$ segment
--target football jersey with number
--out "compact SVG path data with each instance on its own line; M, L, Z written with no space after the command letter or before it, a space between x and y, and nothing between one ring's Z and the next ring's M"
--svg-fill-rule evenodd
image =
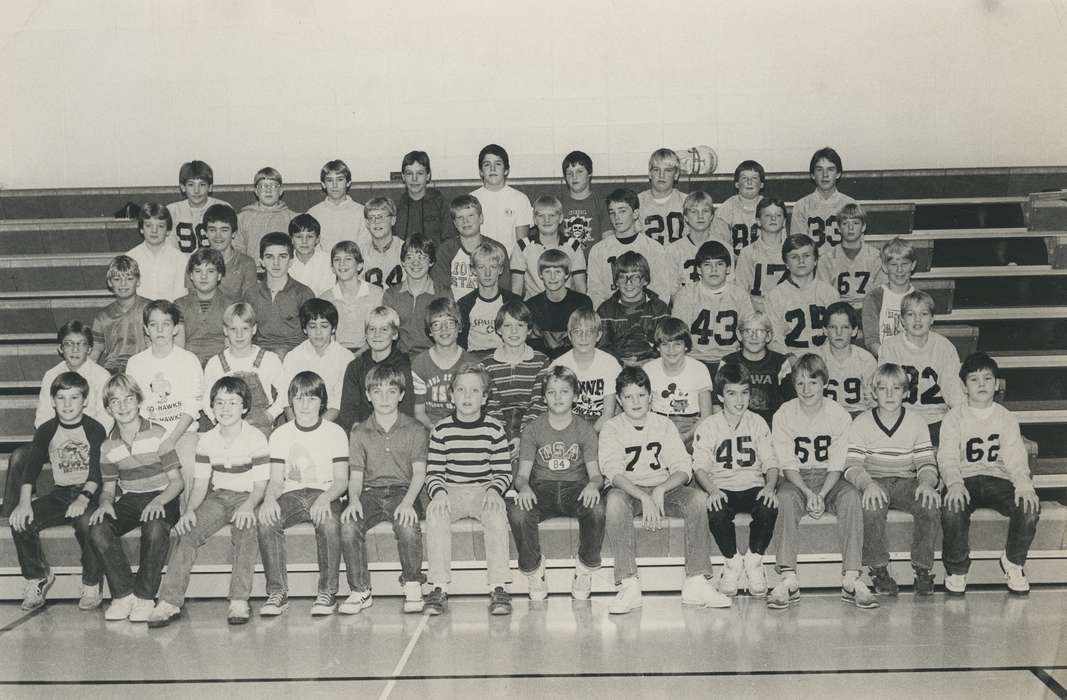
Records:
M401 262L401 253L403 241L393 235L384 251L379 249L369 242L364 246L360 246L364 259L363 279L384 289L399 285L403 280L403 268Z
M762 238L744 248L738 255L734 273L734 283L742 289L747 291L753 296L763 296L781 282L786 272L786 268L782 256L782 243L769 244Z
M635 426L625 414L616 416L606 421L600 433L598 447L601 470L607 482L612 484L615 477L624 474L634 485L651 488L664 483L672 474L680 472L691 476L691 461L677 429L669 418L650 413L645 418L644 426Z
M638 195L640 215L644 233L660 244L665 245L681 239L685 231L683 207L687 194L675 189L663 199L656 199L651 190L645 190Z
M865 412L855 419L849 430L845 477L861 491L872 478L915 478L924 472L930 472L936 480L938 473L928 427L917 413L904 407L891 425L887 425L878 415L877 409Z
M715 218L728 232L731 250L735 256L739 256L743 249L759 239L759 230L756 220L756 207L761 197L747 199L738 194L729 198L718 207L715 212Z
M872 408L875 404L872 392L873 377L878 364L874 356L866 350L854 344L849 346L849 356L843 360L836 358L828 342L816 350L826 363L829 379L824 390L824 396L835 401L852 414Z
M851 423L850 415L836 402L823 399L815 415L809 415L797 398L783 404L775 414L772 423L772 440L776 457L782 470L804 471L818 469L840 472L844 470L848 448L848 434Z
M541 254L550 249L563 251L570 259L570 276L567 280L566 288L574 289L573 279L575 275L585 275L586 271L585 255L580 241L565 235L557 238L555 243L547 244L543 243L539 231L532 228L528 237L517 241L511 255L511 274L523 274L523 297L527 299L543 292L545 288L540 276L539 261Z
M828 251L824 257L820 257L817 269L817 277L831 286L841 295L841 300L847 302L857 309L861 309L868 291L874 289L885 282L879 250L868 244L864 243L855 257L849 258L843 247L837 246Z
M173 224L172 229L167 233L166 242L184 253L190 253L201 247L208 247L208 242L202 220L204 212L210 207L216 204L230 205L222 200L209 196L202 207L194 208L186 199L166 205Z
M814 240L821 256L829 252L830 248L837 247L841 242L841 235L838 228L837 214L844 206L857 202L851 197L836 190L830 197L823 197L817 190L795 202L792 210L789 230L791 234L806 234Z
M903 402L924 418L928 424L940 421L950 409L963 403L963 388L958 376L961 363L957 351L950 341L939 333L931 331L924 346L918 347L912 344L904 333L886 338L879 350L878 365L890 362L900 365L907 374L909 383Z
M826 308L841 299L836 291L824 282L816 279L802 289L791 280L786 280L766 294L766 312L773 326L773 337L770 344L771 349L784 353L800 353L817 350L825 341Z
M946 487L962 483L964 479L979 476L987 476L1010 480L1017 492L1034 490L1025 449L1017 418L1002 405L995 403L987 409L973 409L965 405L955 407L945 416L941 428L937 459L941 477Z
M673 302L672 315L685 323L692 337L691 357L706 362L718 362L726 355L739 349L739 321L754 310L749 295L735 284L727 283L719 290L711 290L704 283L683 287Z
M588 293L596 309L611 296L615 290L611 263L625 252L634 251L644 256L649 265L651 276L651 282L647 287L659 296L664 302L668 301L676 285L670 260L664 247L656 243L653 239L639 234L627 239L621 239L613 234L608 234L590 250L587 267Z
M667 247L667 252L675 278L676 289L699 284L700 280L699 269L696 260L697 253L703 242L698 244L691 238L691 234L687 233L680 239L671 243ZM715 240L723 244L729 251L733 251L726 232L713 226L709 233L708 241ZM731 267L733 264L733 253L731 252Z
M696 427L693 443L693 470L703 469L709 473L718 488L730 491L741 491L765 486L764 474L770 469L779 467L773 448L770 430L766 422L756 414L746 410L735 428L731 427L725 411L709 416Z

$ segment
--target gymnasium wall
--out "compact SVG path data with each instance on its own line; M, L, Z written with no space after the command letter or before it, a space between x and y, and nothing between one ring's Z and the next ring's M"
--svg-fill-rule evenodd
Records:
M336 156L348 160L356 180L385 180L407 150L417 147L430 151L437 179L473 178L477 149L494 140L510 149L513 177L554 176L562 153L577 147L591 152L600 174L639 174L654 147L710 144L719 152L722 171L751 156L775 171L804 170L813 148L832 143L844 155L846 169L1067 165L1067 93L1060 84L1067 69L1067 5L1061 0L942 0L761 2L690 0L649 4L628 0L542 0L532 3L468 0L326 1L301 3L284 0L2 0L0 18L0 188L175 185L179 163L194 157L213 163L218 183L247 183L261 165L274 164L289 181L315 181L321 163Z

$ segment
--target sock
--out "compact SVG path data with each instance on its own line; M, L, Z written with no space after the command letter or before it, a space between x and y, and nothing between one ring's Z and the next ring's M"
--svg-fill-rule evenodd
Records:
M843 587L846 591L853 592L856 581L859 579L859 571L849 570L844 573L843 580Z
M792 569L787 569L780 572L784 583L785 581L791 590L800 588L796 571Z

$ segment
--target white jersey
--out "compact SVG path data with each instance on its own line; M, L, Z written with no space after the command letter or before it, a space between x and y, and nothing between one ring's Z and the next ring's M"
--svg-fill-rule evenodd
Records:
M362 278L367 282L385 289L400 285L403 280L403 270L401 259L402 240L393 236L384 250L380 250L370 242L365 247L361 246L360 250L364 258L364 266Z
M181 252L188 254L202 247L209 247L205 229L203 225L203 216L207 209L216 204L230 205L223 201L209 196L202 207L193 207L187 199L168 204L167 209L171 216L172 222L172 229L167 233L166 242Z
M816 351L823 359L827 366L829 378L824 390L824 396L836 402L852 414L873 408L875 404L873 393L873 377L878 364L874 356L864 348L854 344L850 345L848 358L841 361L833 353L828 341Z
M918 347L912 344L905 334L887 337L880 347L878 358L879 365L889 362L900 364L908 376L909 384L904 400L905 405L916 411L929 423L939 422L950 409L963 404L963 387L958 375L961 363L956 349L948 339L936 332L931 331L924 346Z
M726 355L740 349L739 321L754 310L749 294L732 283L726 283L718 290L711 290L702 283L683 288L673 302L672 315L685 323L692 337L691 357L706 362L718 362Z
M741 491L764 486L766 471L778 468L778 461L773 449L770 430L765 420L756 414L746 410L736 428L731 428L725 412L719 412L701 421L695 431L693 443L693 470L703 469L709 473L718 488L731 491Z
M824 282L815 279L802 289L791 280L784 281L766 294L766 312L772 324L773 336L770 345L771 349L784 354L813 351L825 343L826 308L841 299L836 291Z
M842 472L845 466L848 450L848 437L851 421L849 414L838 403L824 399L815 415L808 415L797 399L792 399L781 406L773 416L772 425L772 440L776 456L782 469L799 471L818 469Z
M676 288L675 290L700 283L700 274L696 259L699 248L707 241L716 240L724 245L729 252L732 248L726 233L713 226L709 232L708 240L698 244L691 237L691 232L667 246L667 252L675 278ZM731 252L730 266L733 266L734 258Z
M330 259L333 246L345 239L354 242L362 248L361 242L368 236L363 206L346 196L338 205L328 198L310 208L307 213L315 218L320 224L320 232L319 245Z
M738 194L731 197L716 208L715 215L715 221L721 221L721 225L727 230L731 241L730 247L734 255L738 256L744 248L758 240L760 232L756 220L756 210L760 197L752 199L747 199Z
M770 244L761 238L746 247L739 253L734 272L734 283L754 296L764 296L782 281L786 273L786 268L782 255L782 243Z
M625 252L632 251L640 253L648 262L651 274L651 282L647 288L656 293L666 304L670 298L676 284L671 264L665 248L649 237L638 234L624 241L613 234L606 234L602 240L594 245L589 254L587 270L588 282L588 293L596 309L616 291L612 271L612 263Z
M642 230L648 236L658 243L665 245L681 239L685 231L683 207L687 195L675 188L664 199L656 199L651 190L642 191L638 196Z
M855 258L849 258L842 246L837 246L827 251L825 256L820 257L817 269L817 277L828 284L840 294L842 300L847 302L857 309L861 308L868 291L884 283L885 279L879 251L869 244L864 243Z
M937 459L941 476L946 486L962 483L964 479L977 476L987 476L1011 480L1017 493L1033 491L1033 483L1029 471L1028 458L1016 417L1002 405L994 403L988 410L973 409L963 404L949 411L942 423Z
M680 472L691 476L691 459L674 424L668 418L650 413L641 427L635 426L626 415L618 415L606 421L600 433L598 449L599 465L607 482L611 484L616 476L623 475L636 485L644 487L654 487L665 482L672 474Z
M838 228L837 215L845 205L856 203L854 199L836 190L830 197L824 197L816 191L796 201L792 210L789 230L791 234L806 234L812 238L820 252L820 257L841 243L841 235Z
M528 238L518 240L510 256L511 274L523 274L523 298L527 299L545 291L540 275L539 262L541 254L550 249L559 250L567 254L570 261L570 274L566 283L567 288L574 289L573 279L576 274L586 275L586 261L580 239L567 236L557 237L556 243L547 245L543 243L539 231L531 230Z

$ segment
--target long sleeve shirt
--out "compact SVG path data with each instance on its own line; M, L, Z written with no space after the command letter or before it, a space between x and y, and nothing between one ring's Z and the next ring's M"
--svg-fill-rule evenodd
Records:
M781 469L799 471L822 469L828 471L842 472L845 468L848 445L848 436L851 421L847 412L835 402L824 399L818 411L813 415L807 414L798 399L792 399L781 406L775 414L772 423L772 442Z
M770 429L760 416L750 411L745 411L736 427L731 427L724 410L707 418L696 427L693 443L693 470L702 469L709 473L717 487L730 491L740 491L765 486L765 475L768 470L778 468L778 461L773 448Z
M937 458L942 479L946 487L962 483L964 479L977 476L988 476L1010 480L1018 492L1028 492L1034 489L1028 465L1028 458L1016 417L1002 405L994 403L988 410L976 410L964 405L951 409L942 422Z
M907 408L903 408L893 425L886 425L877 414L877 408L857 416L850 429L848 453L846 460L845 478L862 491L875 478L915 478L924 473L929 473L937 480L938 470L928 428L921 416Z
M922 348L912 344L904 334L886 338L879 350L878 359L879 365L889 362L899 364L907 374L909 383L904 400L905 405L915 411L929 423L939 422L951 408L961 405L964 401L962 384L958 375L961 363L955 347L948 339L932 330Z
M674 473L681 472L691 477L692 470L691 460L678 431L669 418L649 413L642 426L636 426L624 413L606 421L600 433L598 449L601 471L608 483L612 483L617 476L624 475L637 486L652 488L666 482Z
M449 484L472 484L483 485L503 496L511 485L512 475L509 446L503 425L499 421L484 415L471 422L461 421L454 413L438 422L431 431L428 450L426 488L431 499L441 492L447 493Z

